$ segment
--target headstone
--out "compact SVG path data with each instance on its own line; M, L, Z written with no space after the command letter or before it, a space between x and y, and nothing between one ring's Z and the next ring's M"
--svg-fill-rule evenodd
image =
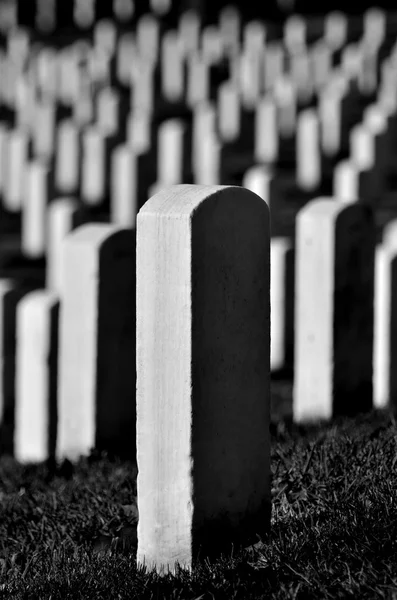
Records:
M46 249L46 218L49 190L49 169L45 161L34 160L27 163L25 179L24 202L22 208L22 217L21 246L23 254L28 258L37 259L44 257Z
M321 198L308 203L297 215L296 235L294 389L293 394L293 419L298 422L330 418L336 414L355 414L372 408L372 374L375 232L372 212L370 207L357 203L344 205L331 198Z
M116 65L116 72L118 80L121 84L125 86L129 85L130 78L131 66L137 55L137 51L134 34L130 32L127 32L121 35L117 48Z
M296 163L297 167L296 178L298 186L305 191L313 191L321 184L321 161L319 137L319 128L318 117L314 109L308 109L301 112L298 119L296 137Z
M276 82L284 75L284 48L279 42L269 42L266 47L266 51L264 57L264 86L266 91L272 90Z
M82 161L81 196L83 201L88 205L100 205L104 199L105 195L105 137L98 127L92 126L86 128L82 136Z
M156 63L158 58L159 40L159 21L154 16L149 13L145 13L139 20L136 27L136 38L138 50L141 57L151 63Z
M261 76L262 56L246 48L239 56L239 71L240 89L243 107L249 111L254 110L260 98L262 80Z
M201 35L201 54L203 59L205 63L209 65L213 65L219 63L222 58L224 49L220 35L219 29L213 24L209 24L203 28Z
M12 349L8 344L13 337L12 325L10 316L6 311L5 299L7 295L10 292L15 289L15 284L12 280L0 278L0 360L2 366L0 384L0 423L3 424L4 418L5 406L7 402L7 394L14 384L13 378L13 374L6 370L6 358L12 354Z
M145 110L141 110L137 111L133 111L129 116L127 122L127 142L137 154L143 154L149 150L151 143L151 116L149 112Z
M46 290L39 290L27 294L20 302L17 308L16 392L14 457L21 463L34 463L44 461L55 454L57 395L57 352L59 299L54 293Z
M347 17L344 13L337 11L332 11L325 16L324 21L324 38L326 42L332 50L338 50L344 46L347 36Z
M266 166L262 165L258 165L253 167L252 167L246 171L243 177L243 187L251 191L263 199L271 209L270 190L270 186L271 174Z
M287 365L288 360L293 340L289 339L290 335L290 329L291 314L289 298L293 295L291 276L293 276L290 257L292 252L292 243L289 238L281 237L274 237L271 241L271 371L280 371L291 365Z
M153 12L157 15L161 17L162 17L168 13L171 7L171 0L150 0L150 6Z
M275 82L274 93L277 109L277 119L280 137L285 138L291 138L294 134L296 129L297 111L297 102L296 91L292 81L288 77L282 76Z
M189 107L193 109L198 105L208 100L209 98L209 90L210 86L209 77L209 68L201 56L197 55L193 55L188 59L187 66L187 79L186 102Z
M7 178L6 167L7 169L7 150L8 132L8 128L6 124L0 122L0 197L2 197L5 189Z
M200 32L200 17L193 9L183 12L179 20L178 31L179 38L181 43L183 52L186 56L197 52L199 48Z
M117 21L123 24L127 24L132 18L134 14L135 8L135 0L113 0L113 11Z
M93 36L94 45L96 46L105 52L110 56L114 55L116 49L117 37L117 32L115 24L112 20L108 19L102 19L97 22L94 29Z
M183 183L183 177L184 145L183 141L185 128L183 122L179 119L168 119L161 124L158 129L157 162L157 169L158 173L157 178L160 183L170 185Z
M367 170L372 168L375 162L374 139L372 132L366 127L362 125L357 125L352 130L350 134L350 155L351 159L359 170Z
M216 114L213 105L205 103L199 106L194 110L193 117L192 146L192 165L194 180L195 184L206 185L215 185L219 183L220 171L220 144L217 138L216 131Z
M28 133L24 130L14 129L9 131L8 136L7 150L6 169L7 176L6 183L3 194L3 204L7 211L14 212L20 212L22 206L24 190L23 184L24 180L24 176L26 169L26 163L28 159L28 146L29 138Z
M255 145L254 153L256 161L267 163L276 161L278 157L279 144L277 122L277 110L273 99L269 96L264 96L259 102L256 109L255 118L255 137L254 141Z
M235 187L182 185L169 188L152 197L139 212L137 223L137 427L138 495L139 516L137 561L162 572L175 569L175 563L190 569L197 556L216 555L232 543L243 544L268 530L270 523L269 418L270 384L270 275L269 214L265 202L247 190Z
M237 6L227 5L221 9L219 16L219 28L223 46L228 54L234 54L240 50L240 39L241 17Z
M46 224L46 250L46 289L59 292L61 281L60 265L61 263L61 244L66 235L74 228L74 218L78 209L78 201L74 198L57 198L47 207Z
M312 68L309 55L306 49L302 49L301 51L293 54L290 58L290 75L296 89L298 102L306 106L310 103L313 95L314 87Z
M341 143L341 92L332 86L326 86L321 93L320 91L318 111L320 126L321 148L323 154L327 157L333 157L339 152Z
M111 222L120 226L135 228L136 221L136 217L138 210L138 187L137 154L127 145L120 145L113 151L111 167L111 195L110 206L111 210L110 217Z
M397 348L396 344L397 334L396 301L397 285L397 221L393 220L385 226L383 233L383 242L376 247L375 278L375 298L374 351L374 407L380 409L390 406L394 407L397 399L396 354Z
M57 457L73 460L82 455L87 455L94 448L135 458L135 393L136 385L135 358L135 231L108 224L89 224L80 227L65 237L62 246L60 290L61 305L60 312L58 413Z
M257 54L263 54L265 50L266 34L267 36L266 28L264 24L259 20L252 20L245 24L243 32L243 48L253 52Z
M118 134L120 103L119 95L116 90L109 87L104 87L97 93L97 118L96 123L102 133L109 136Z
M185 81L184 66L181 41L176 31L172 30L164 33L161 43L162 50L160 58L161 64L161 88L163 97L170 102L177 102L183 100Z
M0 279L0 362L1 366L0 387L0 419L1 427L0 448L1 454L14 454L15 444L15 395L16 357L16 318L18 305L25 295L33 290L32 288L18 285L15 281L8 279Z
M76 124L70 119L65 119L58 125L57 140L57 149L55 157L55 182L58 192L62 194L73 194L77 192L79 184L79 172L80 154L79 133Z
M336 200L344 202L356 202L360 197L360 170L353 164L351 160L340 161L335 167L333 178L333 195Z
M238 138L240 131L241 112L240 99L240 95L238 90L234 84L229 81L226 81L218 86L218 120L219 134L222 141L227 142L233 142Z

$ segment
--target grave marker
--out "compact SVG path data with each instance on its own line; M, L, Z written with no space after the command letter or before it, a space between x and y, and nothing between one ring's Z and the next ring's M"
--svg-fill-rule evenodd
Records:
M397 280L397 221L393 220L385 226L383 233L383 242L376 249L375 276L375 316L374 339L374 404L376 408L382 409L388 406L394 407L397 400L396 353L397 320L395 308L396 304Z
M137 440L139 524L137 561L160 571L174 570L176 562L189 569L198 555L217 554L231 543L244 543L267 531L270 523L269 420L270 315L269 310L270 258L268 209L265 202L249 191L237 187L180 185L164 190L152 197L139 212L137 224Z
M17 305L16 362L16 371L14 456L20 463L32 463L44 461L55 454L57 398L57 364L58 318L59 301L57 295L47 290L39 290L27 294Z
M310 202L298 212L296 227L295 328L293 415L295 421L329 419L335 414L352 414L372 408L372 376L375 230L371 208L359 203L345 205L337 202L332 198L321 198Z
M94 447L134 458L135 452L135 400L136 378L135 367L135 231L108 224L89 224L80 227L64 238L62 245L60 284L61 307L60 314L57 457L74 459L81 455L87 455Z

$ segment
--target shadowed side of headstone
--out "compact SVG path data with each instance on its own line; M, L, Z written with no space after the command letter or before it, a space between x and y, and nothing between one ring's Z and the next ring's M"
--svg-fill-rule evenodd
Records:
M270 254L269 212L266 203L254 193L239 187L178 185L161 191L150 199L138 214L137 229L137 442L139 522L137 561L162 572L174 569L176 563L189 569L196 559L230 550L232 544L249 544L270 527L269 415L270 395Z

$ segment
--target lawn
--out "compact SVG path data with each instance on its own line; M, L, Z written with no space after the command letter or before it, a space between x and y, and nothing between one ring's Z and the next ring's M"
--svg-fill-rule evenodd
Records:
M133 465L107 456L90 456L74 466L67 462L60 465L21 466L5 456L0 462L0 598L67 600L154 598L186 599L279 598L397 598L397 428L392 412L375 412L352 419L338 419L329 424L306 427L294 426L274 410L271 432L273 513L271 534L255 547L222 559L215 564L202 564L191 574L183 572L162 578L135 568L136 528L136 470ZM280 406L288 391L277 383L274 389L273 406Z

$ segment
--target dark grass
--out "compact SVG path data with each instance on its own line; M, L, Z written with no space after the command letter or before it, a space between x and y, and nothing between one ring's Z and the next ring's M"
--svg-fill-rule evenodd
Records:
M397 598L397 426L390 412L374 412L354 419L340 419L325 425L298 427L279 417L272 422L272 481L273 512L271 534L256 547L222 559L211 565L203 563L191 574L184 572L162 578L135 568L136 530L136 470L133 465L101 455L83 459L75 466L67 462L55 468L48 465L22 467L7 457L0 460L0 598L25 599L143 599L166 598L174 599L291 598ZM278 387L277 406L288 396L288 388Z

